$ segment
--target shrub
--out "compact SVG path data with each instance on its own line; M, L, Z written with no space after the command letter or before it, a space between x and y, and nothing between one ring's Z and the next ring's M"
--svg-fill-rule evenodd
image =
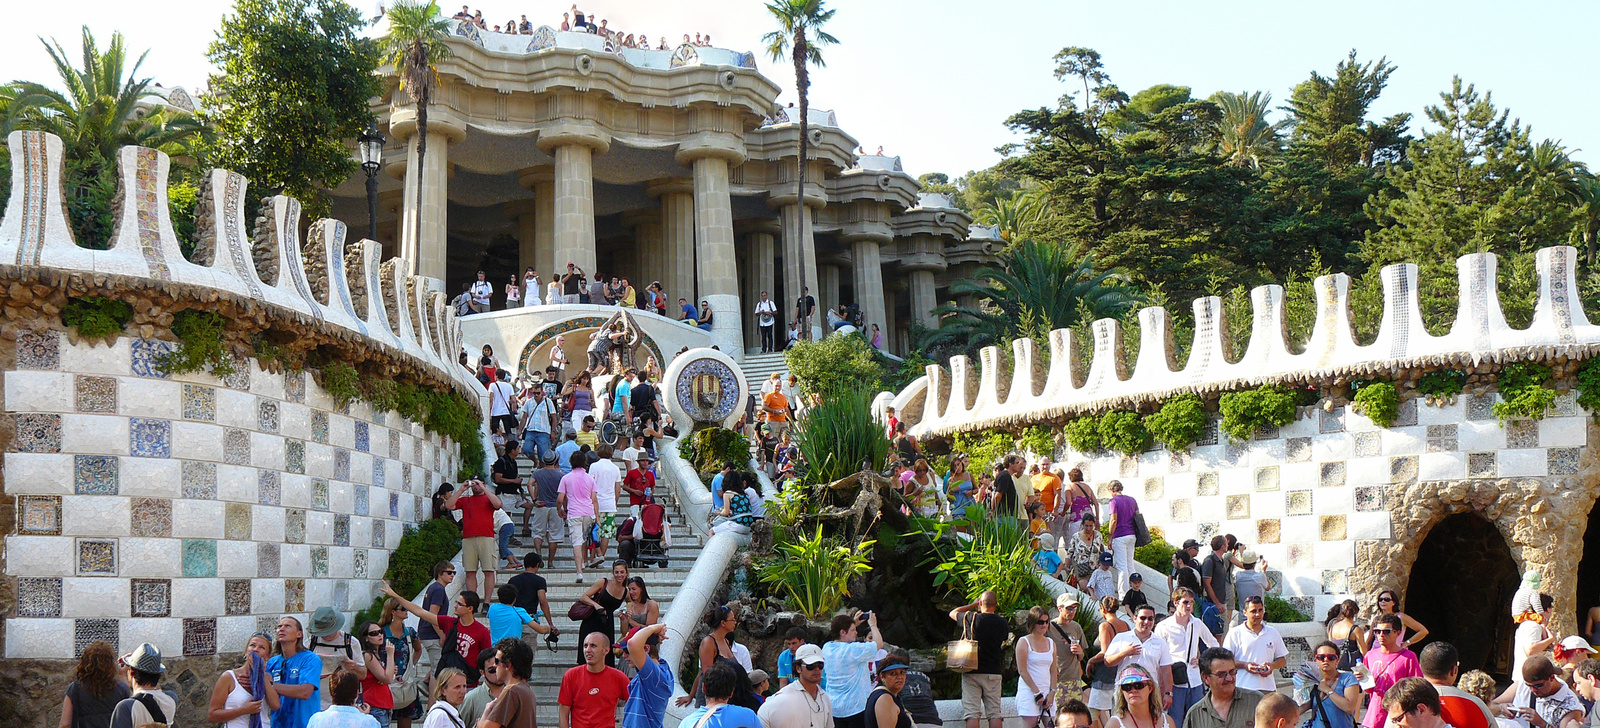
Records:
M1264 596L1264 603L1266 614L1264 621L1278 623L1287 623L1308 622L1313 621L1311 617L1302 613L1291 603L1281 598L1269 594Z
M897 393L901 391L912 382L921 377L926 375L926 366L938 363L919 350L914 350L898 363L885 359L880 363L884 365L888 373L883 383L884 387L889 391Z
M1035 425L1024 428L1018 444L1025 450L1041 456L1053 456L1055 451L1055 434L1048 425Z
M695 469L697 473L705 474L719 471L724 463L730 462L736 463L739 469L744 470L751 455L747 438L732 430L719 427L707 427L695 432L680 453Z
M998 597L999 612L1003 614L1044 603L1048 600L1033 561L1032 537L1025 522L1009 517L986 517L981 508L967 508L966 517L949 523L952 528L966 528L972 537L967 539L953 537L936 539L933 543L934 556L923 565L933 563L934 586L946 586L967 601L975 600L983 591L992 590Z
M1496 417L1501 421L1518 418L1542 419L1549 408L1554 404L1555 392L1542 385L1550 378L1551 372L1549 367L1531 362L1521 362L1508 365L1497 375L1497 382L1503 401L1495 404L1493 410Z
M797 379L803 395L821 394L826 400L834 393L858 388L875 393L879 390L882 374L875 350L860 336L848 335L831 335L820 341L798 341L788 347L784 355L787 368Z
M1100 432L1099 418L1094 416L1087 416L1077 418L1067 423L1063 429L1065 438L1070 447L1077 452L1085 454L1091 454L1103 450Z
M1135 561L1163 573L1171 572L1172 566L1172 559L1178 548L1164 539L1164 532L1158 527L1150 527L1151 542L1143 546L1136 547L1134 554Z
M1576 377L1579 394L1577 398L1577 403L1591 412L1593 416L1600 418L1600 359L1591 359L1579 367L1576 373Z
M1132 412L1122 411L1113 411L1101 416L1098 428L1101 442L1104 447L1129 455L1134 455L1148 449L1151 443L1151 436L1138 415Z
M343 361L328 361L320 368L320 385L341 407L362 396L361 377L354 367Z
M1415 390L1424 396L1441 397L1451 397L1459 394L1463 391L1467 377L1464 372L1457 370L1439 370L1422 375Z
M1181 394L1164 403L1160 410L1144 418L1144 424L1154 439L1175 453L1186 450L1203 435L1208 422L1203 403L1199 396L1192 394Z
M1398 417L1399 401L1397 390L1392 383L1380 381L1366 382L1358 388L1353 399L1355 411L1366 416L1375 424L1388 429Z
M813 618L826 618L839 608L850 594L849 583L852 578L869 572L872 568L869 559L875 541L866 541L853 548L834 539L824 537L822 525L818 524L814 535L774 544L775 558L762 560L758 568L760 581L775 586L778 591L786 595L791 608Z
M224 345L222 337L225 326L225 319L217 312L190 309L175 313L170 331L180 341L180 346L157 362L158 368L167 374L179 374L199 371L203 369L218 377L226 377L235 371L234 364Z
M428 519L416 527L406 531L390 558L384 577L397 592L408 599L421 592L432 579L432 567L436 562L453 558L460 549L461 539L459 527L445 519ZM378 620L384 598L380 595L371 605L356 616L357 625L364 619Z
M1006 455L1015 449L1014 439L1006 432L997 430L980 433L958 433L953 437L954 450L967 455L969 460L968 470L975 474L988 471Z
M1238 442L1246 441L1258 430L1265 426L1281 427L1293 422L1296 413L1293 395L1280 385L1268 384L1252 389L1222 395L1219 403L1222 415L1221 427L1231 440Z
M73 298L68 300L60 315L63 324L75 330L79 337L93 340L115 336L121 333L128 322L132 320L134 312L130 304L119 300L95 296L89 296L82 298Z
M859 387L838 390L807 410L798 423L793 438L806 464L805 481L811 483L831 483L867 468L880 471L886 464L890 445L871 409L872 388ZM747 453L739 462L749 458Z

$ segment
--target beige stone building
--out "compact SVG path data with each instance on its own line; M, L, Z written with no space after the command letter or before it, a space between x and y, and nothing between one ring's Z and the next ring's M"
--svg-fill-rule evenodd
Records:
M781 88L759 72L754 54L686 45L663 51L615 48L601 36L542 28L531 35L500 34L458 25L449 43L454 56L439 66L439 87L429 111L427 153L418 168L415 103L392 84L375 106L387 144L379 195L378 235L387 255L403 255L452 297L482 269L495 286L498 310L510 278L533 266L545 284L570 261L592 275L627 277L638 289L659 280L676 319L678 298L709 303L715 315L711 339L737 355L760 344L750 309L763 290L779 303L783 321L792 319L799 290L807 287L823 307L855 302L885 333L885 349L904 352L913 322L932 326L931 312L947 283L987 261L989 241L969 234L970 219L943 195L924 195L896 157L862 155L831 111L811 110L806 193L797 195L798 113L775 104ZM360 172L335 191L335 215L354 221L367 220L365 180ZM812 327L826 326L820 307Z

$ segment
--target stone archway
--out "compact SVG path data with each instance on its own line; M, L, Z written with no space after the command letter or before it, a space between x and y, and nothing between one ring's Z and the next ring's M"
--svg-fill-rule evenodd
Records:
M518 358L520 372L530 371L534 368L542 369L543 366L534 367L533 361L536 353L549 354L540 350L559 335L568 334L583 334L586 339L589 332L604 325L608 316L578 316L551 324L538 331L524 346ZM666 360L654 339L641 331L641 346L665 366ZM572 367L581 368L586 360L582 355L583 347L578 347L575 355L569 340L568 350L569 372L575 371Z
M1520 572L1506 541L1497 528L1477 512L1461 512L1441 518L1419 545L1406 592L1414 596L1405 604L1405 612L1430 630L1424 643L1437 640L1449 642L1459 650L1462 672L1479 668L1497 676L1509 675L1513 628L1509 610L1514 593L1520 582Z
M1583 540L1582 558L1579 563L1576 590L1576 602L1573 615L1581 629L1589 609L1600 605L1600 502L1589 513Z

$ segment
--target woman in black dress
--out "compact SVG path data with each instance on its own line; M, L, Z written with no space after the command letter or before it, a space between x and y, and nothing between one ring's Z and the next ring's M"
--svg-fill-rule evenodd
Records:
M613 564L611 577L602 579L589 588L579 601L592 607L594 611L581 622L577 643L580 647L576 663L583 664L581 648L587 635L594 632L600 632L606 636L608 644L615 644L615 613L624 603L626 585L629 575L626 561L618 559ZM615 667L615 658L613 652L608 650L606 656L606 665Z

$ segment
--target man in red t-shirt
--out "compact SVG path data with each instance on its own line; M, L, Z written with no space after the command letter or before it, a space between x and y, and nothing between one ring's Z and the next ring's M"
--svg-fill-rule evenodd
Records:
M461 551L462 567L465 572L464 590L477 592L477 571L484 571L484 593L494 593L496 569L500 566L494 519L495 511L502 507L501 499L486 486L482 478L473 478L447 496L444 504L446 509L461 511L462 542Z
M456 630L455 653L464 657L465 671L469 687L475 687L481 676L475 668L478 652L492 646L491 635L487 623L474 617L481 600L474 591L464 590L457 596L452 609L454 616L435 614L408 600L394 591L385 579L382 584L384 594L397 600L401 607L434 626L441 638L442 663L447 664L453 646L443 641L452 629Z
M1418 658L1423 677L1433 686L1440 697L1441 707L1440 717L1452 728L1494 728L1497 723L1487 706L1478 698L1455 687L1459 674L1459 658L1457 649L1449 642L1435 641L1424 648Z
M617 706L629 697L628 679L620 670L605 665L605 657L611 650L604 633L592 632L586 636L582 648L584 664L571 668L564 674L559 691L559 727L564 728L615 728Z
M636 460L629 462L632 466L627 472L624 478L623 487L628 496L628 503L630 510L630 515L634 518L639 518L640 510L647 502L646 493L655 487L655 479L653 473L647 469L649 462L649 456L641 451L636 456Z

